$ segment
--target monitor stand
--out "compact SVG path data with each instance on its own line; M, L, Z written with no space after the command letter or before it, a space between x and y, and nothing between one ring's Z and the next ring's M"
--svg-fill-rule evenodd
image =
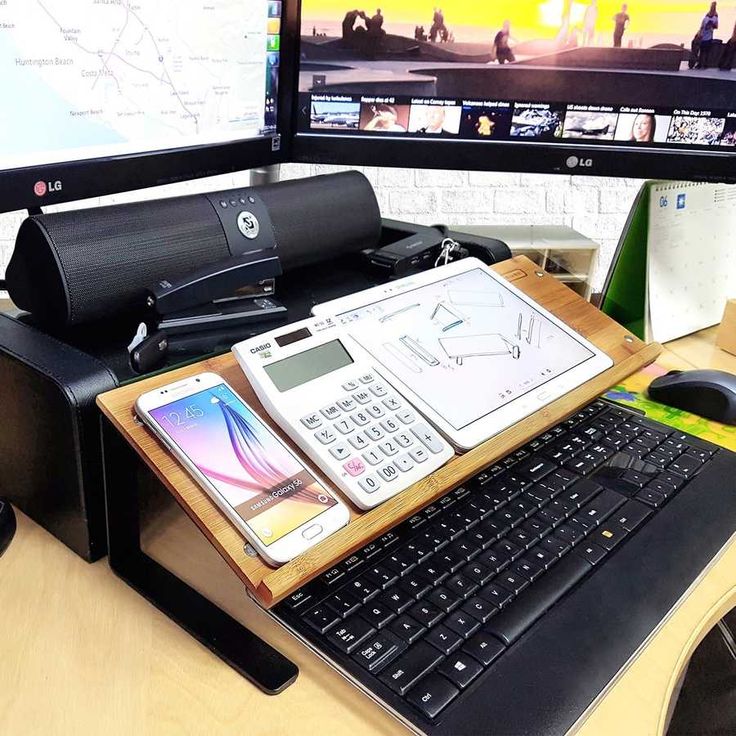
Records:
M251 169L250 174L250 186L256 186L278 183L280 179L280 164L275 164Z

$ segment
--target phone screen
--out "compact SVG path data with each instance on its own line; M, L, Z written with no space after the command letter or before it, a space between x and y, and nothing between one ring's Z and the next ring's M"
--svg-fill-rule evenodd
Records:
M226 384L222 384L148 411L156 424L180 449L218 491L264 545L268 546L318 516L338 502Z

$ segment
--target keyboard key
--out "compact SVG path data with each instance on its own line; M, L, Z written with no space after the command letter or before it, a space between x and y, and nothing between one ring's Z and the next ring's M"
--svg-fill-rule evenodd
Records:
M407 696L408 701L423 713L427 718L431 720L437 717L441 711L449 705L459 693L456 687L439 674L432 673L418 684Z
M456 686L461 689L465 688L478 676L482 673L483 669L481 665L469 655L461 651L450 656L443 662L438 669L438 673L445 676Z
M381 426L386 432L390 433L394 433L399 431L400 427L399 423L394 419L392 417L388 417L380 422Z
M418 640L425 633L426 629L414 619L407 614L403 614L390 623L388 627L390 631L408 644L411 644Z
M496 577L495 582L502 587L506 588L510 592L515 595L517 595L529 585L529 581L524 577L517 573L513 573L508 570Z
M449 655L463 644L463 638L453 631L443 625L439 625L431 630L427 635L424 640L434 646L445 655Z
M377 602L386 606L397 614L401 614L413 605L415 601L414 597L399 587L395 587L390 589L379 595Z
M484 599L477 596L475 596L464 603L461 610L466 612L482 623L486 623L498 610L497 608Z
M324 603L340 617L345 618L360 607L362 601L344 589L339 592L334 594L325 599Z
M463 651L471 656L486 668L498 657L502 654L505 649L504 645L500 641L490 634L480 631L472 637L463 647Z
M543 571L543 567L530 560L527 560L522 558L511 565L510 572L515 573L527 579L532 582L538 578Z
M456 633L464 639L467 639L479 629L481 625L479 621L461 609L448 615L443 622L444 625Z
M351 581L343 588L341 592L349 592L364 603L375 596L382 589L363 575Z
M348 438L349 443L357 450L362 450L368 447L369 443L365 436L359 433L352 435Z
M320 633L324 633L330 628L341 620L339 616L333 610L326 606L321 605L303 614L305 621Z
M381 487L381 483L376 475L371 474L362 478L358 482L360 487L367 493L373 493Z
M353 655L353 659L365 668L370 672L377 674L397 656L404 648L403 643L387 634L376 634L365 641L357 650Z
M403 410L397 413L397 417L402 424L407 425L413 424L415 422L416 418L415 414L410 410L406 409L408 410Z
M411 431L417 438L431 453L436 454L440 453L444 450L444 445L440 440L436 433L429 429L427 425L423 423L418 423L411 428Z
M374 425L365 430L365 434L371 442L376 442L382 439L385 435L381 428L376 425Z
M576 548L575 552L592 565L598 564L606 555L606 550L598 545L586 541L586 543L580 545Z
M420 642L391 663L382 673L380 679L397 694L403 695L424 675L435 667L444 658L439 650L424 642Z
M385 456L376 449L372 447L369 451L364 452L362 456L367 463L371 465L376 465L384 461Z
M540 457L533 457L521 463L515 470L525 476L535 483L559 468L557 465Z
M368 373L359 377L359 380L361 384L369 384L373 382L374 380L374 375L370 373Z
M425 600L417 603L409 609L408 614L421 625L426 628L430 628L441 621L444 615L444 612L432 604Z
M369 623L377 629L383 629L397 614L385 604L378 600L372 601L361 609L361 616L365 618Z
M648 488L646 488L636 494L635 498L640 501L654 508L658 508L664 504L665 500L665 496L655 490Z
M409 455L405 454L400 456L394 460L394 463L398 469L402 472L408 472L414 468L414 463Z
M374 385L370 386L370 391L377 397L381 398L387 395L387 388L382 384L379 383Z
M359 388L359 384L355 380L350 380L343 384L342 387L346 392L351 392L356 390Z
M347 445L341 443L332 447L330 450L330 454L338 461L343 460L350 456L351 452Z
M567 555L527 591L519 596L497 615L492 618L486 626L486 630L499 638L505 644L510 645L546 611L582 579L593 566L578 555Z
M480 563L473 562L463 568L463 575L479 585L483 585L491 579L496 574L495 571Z
M597 544L609 551L618 545L630 532L621 525L614 522L606 521L589 537L589 542Z
M555 531L557 538L573 546L582 541L587 530L585 524L595 526L589 519L583 517L581 525L569 522L559 526Z
M417 463L422 463L426 461L429 456L426 451L423 447L416 447L411 449L409 453L412 459Z
M321 409L321 413L329 420L333 420L340 416L341 412L339 408L336 404L331 404Z
M477 583L466 577L460 574L455 574L447 579L444 583L445 587L451 592L463 598L467 598L474 594L478 590L479 586Z
M685 478L690 478L699 470L703 463L700 459L689 454L684 454L669 465L668 470L684 477Z
M391 411L396 411L401 408L402 405L400 400L396 395L390 396L384 399L382 403Z
M497 608L501 609L509 603L510 603L513 598L513 593L493 582L491 582L482 588L479 592L479 596L493 604Z
M330 427L325 427L315 433L315 437L319 440L318 441L324 445L330 444L336 440L336 436Z
M382 452L387 456L392 456L398 453L399 449L398 445L395 441L391 440L387 440L379 445Z
M623 507L616 512L612 519L629 531L634 531L652 512L645 506L634 501L628 501Z
M354 409L356 404L355 400L348 396L338 399L337 404L339 408L346 412L350 412Z
M540 544L545 549L558 557L560 557L570 550L571 545L553 535L544 538Z
M620 506L625 503L626 498L619 494L609 489L605 489L581 509L580 515L588 519L594 520L598 524L606 518Z
M458 607L462 601L461 597L454 594L442 586L440 586L428 594L426 600L428 601L440 609L445 613L448 613Z
M401 587L403 587L406 592L414 596L415 600L417 600L425 595L430 591L432 587L423 576L419 575L416 570L403 578L401 582Z
M366 470L366 466L364 462L359 458L352 458L345 463L344 462L343 469L352 477L356 477L362 475Z
M334 426L341 434L345 435L349 434L353 432L355 428L351 422L346 419L342 419L336 422L335 422Z
M414 441L407 431L402 431L395 435L393 439L399 446L403 448L407 448L413 445Z
M556 561L557 557L540 545L535 545L522 560L531 560L545 569L547 569Z
M357 411L350 415L351 419L356 426L361 427L367 425L371 420L371 416L366 412L361 410Z
M315 429L319 428L322 424L322 420L319 415L319 414L315 412L306 416L301 418L301 421L307 429Z
M341 651L346 654L351 654L359 645L364 640L369 636L374 633L373 627L366 621L359 616L352 616L352 617L333 628L327 633L326 638Z
M383 417L386 413L384 409L380 404L376 403L372 403L366 407L366 411L371 417L375 418L379 418Z
M602 490L601 486L589 479L584 479L560 493L556 498L562 503L569 503L574 508L581 508L599 492Z
M371 401L372 397L370 393L365 390L361 390L354 393L353 397L358 404L365 404Z
M371 582L384 589L393 584L398 579L398 575L383 565L379 564L372 567L364 574Z
M378 473L381 478L385 481L390 482L394 480L399 476L399 472L395 466L391 465L386 465L378 469Z

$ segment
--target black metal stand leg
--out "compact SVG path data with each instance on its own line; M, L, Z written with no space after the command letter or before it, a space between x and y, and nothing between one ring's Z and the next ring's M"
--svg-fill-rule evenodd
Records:
M267 694L278 694L294 682L299 674L295 664L142 551L140 545L139 503L136 469L142 461L107 419L102 418L102 431L106 506L108 529L109 562L113 571L153 604L243 676Z

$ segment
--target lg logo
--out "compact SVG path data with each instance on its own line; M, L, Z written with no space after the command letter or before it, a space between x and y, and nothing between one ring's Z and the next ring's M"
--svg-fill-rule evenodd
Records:
M574 155L567 158L566 163L567 167L571 169L578 168L593 168L593 158L581 159Z
M37 197L44 197L47 193L62 192L62 182L58 179L57 181L51 182L37 181L34 185L33 189L34 193Z

